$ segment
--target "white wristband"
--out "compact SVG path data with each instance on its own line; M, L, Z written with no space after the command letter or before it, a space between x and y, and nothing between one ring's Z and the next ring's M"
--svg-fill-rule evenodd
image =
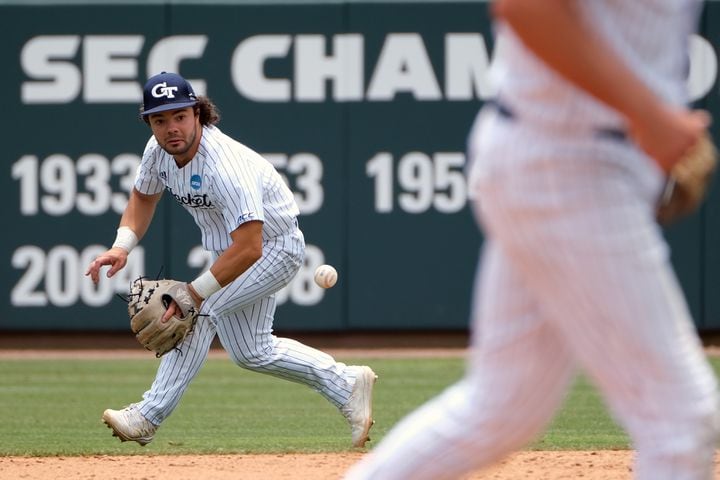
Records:
M217 280L210 270L208 270L190 283L194 289L203 299L207 299L208 297L222 288Z
M122 226L117 229L117 235L115 240L112 246L113 248L118 247L124 249L129 253L138 243L138 238L131 228L126 226Z

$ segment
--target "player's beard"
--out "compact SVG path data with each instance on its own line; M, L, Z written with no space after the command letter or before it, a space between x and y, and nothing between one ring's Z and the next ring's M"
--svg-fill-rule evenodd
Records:
M167 139L162 146L162 147L168 154L182 158L194 147L197 136L197 128L193 128L192 132L190 134L186 139L180 136L177 136ZM171 146L169 142L180 139L184 141L176 146Z

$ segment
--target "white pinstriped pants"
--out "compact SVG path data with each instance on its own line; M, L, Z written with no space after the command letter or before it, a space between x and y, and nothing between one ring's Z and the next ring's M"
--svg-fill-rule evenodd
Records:
M263 244L263 257L242 275L203 303L201 311L210 315L200 317L194 330L177 349L163 356L153 384L138 405L141 414L158 426L177 406L183 394L204 363L215 334L234 362L241 367L307 385L318 392L338 408L348 401L355 379L355 371L336 361L329 355L291 339L275 337L272 332L275 309L275 293L290 282L302 264L304 253L304 241L300 231L295 235L278 237Z
M476 212L487 237L475 282L472 349L465 378L397 424L374 450L348 473L347 479L397 479L430 480L451 479L492 464L540 434L562 402L578 367L596 384L617 420L628 431L637 450L635 476L644 480L710 480L718 427L718 396L716 379L703 353L687 307L669 260L668 248L653 217L654 203L662 185L662 176L652 163L627 143L616 140L598 140L588 131L570 139L548 132L541 134L485 111L471 137L472 175Z

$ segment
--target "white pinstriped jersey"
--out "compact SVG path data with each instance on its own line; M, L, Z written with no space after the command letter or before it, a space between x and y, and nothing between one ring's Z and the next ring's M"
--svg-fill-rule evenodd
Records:
M574 2L587 22L654 92L671 103L684 104L686 100L685 80L688 72L688 37L695 30L702 0L619 0L593 1ZM622 127L622 122L619 115L561 77L533 55L507 25L499 24L492 76L498 87L498 95L524 122L548 127L555 126L563 129L583 127Z
M298 207L291 192L274 167L258 153L226 135L216 126L204 126L197 155L182 168L178 168L173 157L161 148L153 136L148 142L135 181L135 188L143 194L156 194L164 189L191 214L202 233L202 244L205 249L219 254L232 243L229 233L248 221L258 220L263 222L263 240L294 232L297 227Z
M275 293L289 284L303 264L305 245L303 235L297 225L298 207L290 190L274 167L256 152L224 134L215 126L205 126L198 151L193 159L182 168L178 168L173 157L161 148L153 136L148 142L136 177L135 188L143 194L156 194L165 189L188 210L201 230L203 247L213 253L214 259L231 244L230 233L246 221L263 221L263 256L240 275L204 301L200 310L208 316L200 318L192 335L188 335L178 348L164 355L152 386L143 396L143 401L134 406L146 419L159 426L176 408L184 392L203 364L213 340L217 336L232 360L240 367L307 385L339 408L348 403L357 375L357 368L336 361L330 355L291 339L278 337L272 333L276 303Z

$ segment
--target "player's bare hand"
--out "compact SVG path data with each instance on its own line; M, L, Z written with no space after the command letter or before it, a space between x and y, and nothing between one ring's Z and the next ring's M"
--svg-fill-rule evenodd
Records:
M162 318L162 322L166 322L171 318L177 313L177 314L181 315L181 311L176 302L173 300L168 306L165 313Z
M668 173L679 159L697 142L707 129L711 120L708 112L700 110L672 109L664 108L658 112L631 124L630 129L631 135L641 149L656 161L658 165L664 172Z
M97 257L91 262L85 274L86 276L90 276L93 282L97 284L99 281L99 275L100 269L104 266L110 266L110 268L107 272L107 277L110 278L125 266L127 262L128 252L124 249L115 247L110 249Z

